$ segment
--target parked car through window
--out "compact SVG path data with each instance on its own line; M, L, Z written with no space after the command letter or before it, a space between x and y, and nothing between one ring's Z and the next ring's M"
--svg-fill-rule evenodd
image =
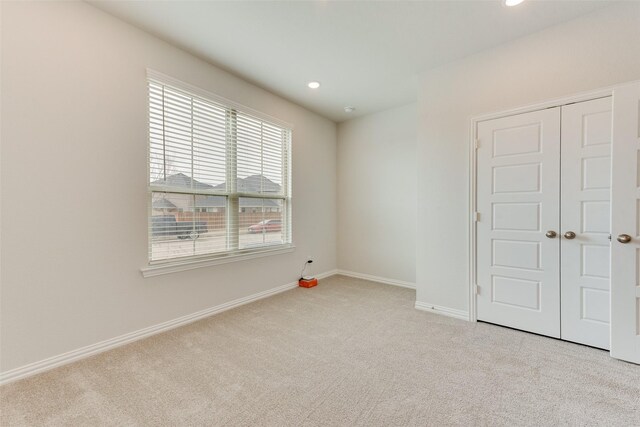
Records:
M257 224L251 225L248 229L249 233L273 232L277 232L281 231L282 221L280 220L273 219L269 220L265 220L261 221Z

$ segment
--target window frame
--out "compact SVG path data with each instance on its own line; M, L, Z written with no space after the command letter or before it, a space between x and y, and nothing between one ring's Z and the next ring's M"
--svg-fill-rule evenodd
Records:
M186 95L216 104L225 109L227 124L230 128L225 134L226 167L225 165L226 185L225 191L214 191L191 188L189 189L153 184L151 178L151 144L150 119L151 104L148 89L146 98L147 110L147 200L148 204L147 221L147 266L140 268L144 277L152 276L265 256L290 252L294 250L292 227L291 160L291 150L293 129L292 125L207 91L153 70L147 69L146 83L147 87L153 82L182 92ZM154 260L151 259L152 237L152 211L153 193L181 194L226 197L226 221L225 232L227 249L224 251ZM237 157L237 118L238 114L247 116L283 130L282 177L281 193L274 194L255 192L238 192ZM282 229L283 243L265 244L241 249L239 240L240 222L240 199L244 197L258 199L282 200Z

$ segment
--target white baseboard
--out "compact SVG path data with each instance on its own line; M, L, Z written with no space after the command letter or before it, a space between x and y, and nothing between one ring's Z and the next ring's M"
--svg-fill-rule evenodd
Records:
M120 346L194 322L219 313L298 287L298 282L296 281L219 305L152 326L135 331L94 344L90 345L20 367L0 373L0 385L15 381L77 361ZM332 270L315 276L316 278L321 279L337 274L337 270Z
M386 278L377 276L360 273L344 270L338 269L336 274L338 274L350 277L362 279L381 283L396 286L412 289L416 289L415 283Z
M408 282L391 279L360 273L339 269L338 268L337 274L381 283L391 285L403 287L405 288L416 289L415 283ZM468 321L469 319L469 313L466 311L454 309L416 301L415 306L416 309L430 312Z
M339 270L335 269L319 274L313 276L318 279L318 280L330 277L331 276L338 274Z
M454 309L446 307L440 306L435 305L423 302L416 301L415 308L419 310L430 312L446 316L464 320L469 321L469 315L468 311Z

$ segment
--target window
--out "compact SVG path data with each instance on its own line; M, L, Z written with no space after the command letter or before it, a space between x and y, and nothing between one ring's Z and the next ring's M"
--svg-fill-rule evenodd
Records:
M148 80L149 94L149 259L151 264L197 257L224 257L289 246L291 242L290 154L291 134L290 128L273 120L262 119L259 114L197 89L150 74Z

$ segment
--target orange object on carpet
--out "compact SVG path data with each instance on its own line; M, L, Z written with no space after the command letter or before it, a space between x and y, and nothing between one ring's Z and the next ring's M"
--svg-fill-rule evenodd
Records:
M299 285L300 287L309 288L317 286L318 282L319 281L315 278L311 278L313 279L300 279L299 281Z

